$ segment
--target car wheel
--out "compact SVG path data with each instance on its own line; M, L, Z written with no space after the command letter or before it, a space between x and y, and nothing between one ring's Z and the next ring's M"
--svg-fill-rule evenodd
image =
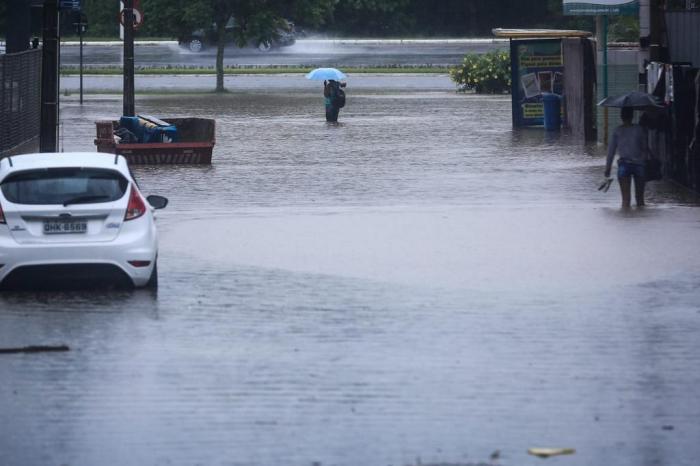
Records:
M267 41L263 41L259 43L258 48L260 51L265 52L270 51L272 47L271 43Z
M154 290L158 288L158 276L157 261L156 261L152 270L152 272L148 281L145 286L146 288Z
M196 53L200 52L203 48L203 43L201 39L195 38L190 39L190 40L188 44L188 48L191 52Z

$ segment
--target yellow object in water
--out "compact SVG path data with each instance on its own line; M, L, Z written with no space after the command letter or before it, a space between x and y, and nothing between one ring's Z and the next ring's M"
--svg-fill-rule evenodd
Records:
M575 449L571 448L532 448L528 449L528 454L544 458L548 458L552 456L566 455L570 455L575 453Z

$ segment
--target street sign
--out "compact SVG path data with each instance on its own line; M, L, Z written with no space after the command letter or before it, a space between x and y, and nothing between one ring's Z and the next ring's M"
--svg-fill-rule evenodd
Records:
M133 24L134 28L138 29L143 23L144 17L143 12L136 8L132 9L134 16L134 20ZM119 14L119 20L121 25L124 26L125 22L125 17L124 10L121 10Z
M73 23L73 25L75 29L75 33L79 35L84 34L88 31L88 23L82 21L77 23Z
M65 10L80 11L81 9L81 0L59 0L59 9L61 10Z
M639 0L563 0L563 14L568 15L618 15L635 16L639 14Z

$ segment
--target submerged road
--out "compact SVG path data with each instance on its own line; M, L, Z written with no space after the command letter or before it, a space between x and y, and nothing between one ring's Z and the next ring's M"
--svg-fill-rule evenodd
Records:
M382 78L349 79L347 107L341 111L339 127L323 121L323 99L317 86L279 75L225 95L138 95L137 111L158 116L193 115L217 118L217 144L212 166L133 167L144 193L167 195L172 203L160 214L160 288L158 292L0 293L0 347L68 344L70 352L0 356L0 449L3 465L333 465L342 466L473 465L487 462L496 449L504 466L541 466L543 460L526 455L529 447L575 447L575 455L549 460L567 466L698 465L700 430L700 307L700 212L694 200L670 184L653 183L647 208L621 212L616 185L606 195L595 190L605 166L603 151L537 130L515 131L510 126L510 97L458 95L435 76L421 88L410 79L387 88ZM120 96L90 95L83 106L74 94L62 97L62 148L91 151L96 120L120 115Z
M455 92L455 85L447 74L384 74L348 73L348 84L352 89L374 91L382 89L388 92L396 90ZM262 89L277 92L288 92L291 98L300 91L310 93L322 91L323 83L307 80L302 72L276 75L225 75L224 84L227 90L234 92L258 93ZM135 75L135 86L137 94L161 94L189 92L212 92L216 87L216 75ZM84 92L88 94L121 94L123 86L123 77L118 75L102 76L93 75L84 77ZM61 77L61 86L62 98L75 97L80 88L79 77L75 75Z
M459 64L466 53L482 53L490 50L507 49L509 41L500 39L393 40L360 40L300 39L294 45L263 52L253 48L239 48L230 46L225 49L224 66L284 66L297 65L320 66L441 66ZM135 66L182 66L211 67L215 65L216 50L212 46L198 53L193 53L174 42L138 42L135 51ZM84 66L120 66L123 62L122 44L118 42L91 42L84 46ZM62 44L61 51L61 65L74 66L79 65L79 48L75 42Z

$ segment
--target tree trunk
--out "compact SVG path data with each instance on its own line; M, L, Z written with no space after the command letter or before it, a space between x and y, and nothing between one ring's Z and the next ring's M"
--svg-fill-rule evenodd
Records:
M224 51L226 39L225 34L225 30L226 20L219 19L217 22L217 45L216 68L216 92L226 92L224 85Z

